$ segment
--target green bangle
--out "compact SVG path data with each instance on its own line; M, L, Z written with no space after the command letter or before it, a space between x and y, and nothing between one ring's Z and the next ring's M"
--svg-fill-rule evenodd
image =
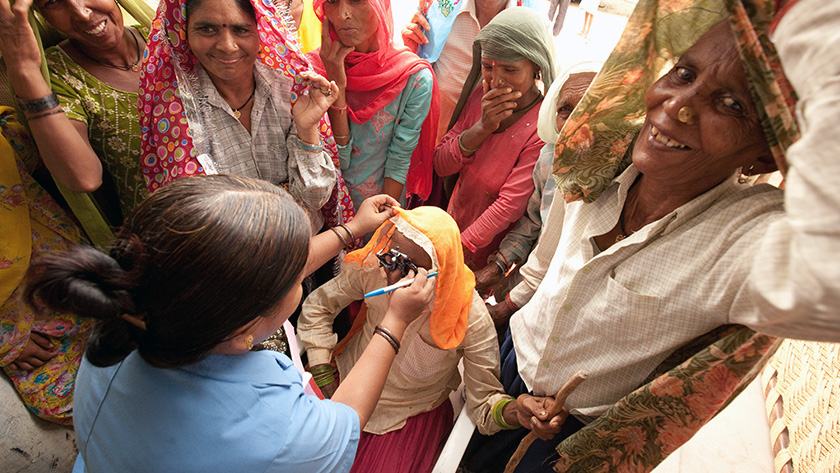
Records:
M330 373L325 373L318 375L313 375L313 379L318 387L321 388L332 383L336 381L334 374Z
M330 376L317 377L313 377L313 379L318 387L322 388L336 381L334 375L328 375Z
M506 405L514 401L514 399L502 399L495 404L493 408L493 419L496 424L504 430L514 430L519 428L521 426L512 426L506 423L503 416L503 412Z
M335 382L335 376L333 367L330 365L323 366L314 367L309 370L316 384L319 388L327 385L331 383Z
M329 364L324 364L322 365L317 365L309 369L310 373L314 375L318 375L326 373L333 373L333 367Z

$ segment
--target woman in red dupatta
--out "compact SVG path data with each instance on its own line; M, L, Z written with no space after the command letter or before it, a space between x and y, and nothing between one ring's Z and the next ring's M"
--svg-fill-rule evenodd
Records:
M314 6L316 14L323 23L321 48L306 55L317 72L336 82L340 90L339 96L328 112L338 147L342 172L354 203L374 194L384 192L399 200L413 195L426 200L431 189L435 130L439 115L437 87L430 64L407 49L392 43L393 29L390 0L351 1L347 0L316 0Z

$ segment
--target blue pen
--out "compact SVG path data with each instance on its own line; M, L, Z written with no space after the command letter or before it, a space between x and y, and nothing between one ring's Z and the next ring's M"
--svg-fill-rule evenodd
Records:
M414 278L412 278L407 280L401 281L391 285L369 292L364 295L365 298L370 297L376 296L384 294L389 293L399 288L404 287L410 285L414 282ZM437 275L438 271L427 274L427 278L433 277Z

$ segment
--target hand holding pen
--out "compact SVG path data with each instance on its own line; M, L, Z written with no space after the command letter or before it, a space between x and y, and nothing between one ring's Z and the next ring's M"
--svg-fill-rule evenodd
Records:
M428 277L427 271L423 268L419 268L416 274L413 278L409 277L403 278L400 282L412 280L410 283L403 287L394 290L391 294L388 307L386 314L390 313L396 318L400 319L407 325L422 314L435 297L435 281Z
M414 282L414 278L410 278L408 279L404 279L394 284L377 289L373 291L369 292L364 295L365 298L372 297L385 294L392 292L397 289L410 285ZM436 271L429 274L425 277L430 278L435 276L439 273Z

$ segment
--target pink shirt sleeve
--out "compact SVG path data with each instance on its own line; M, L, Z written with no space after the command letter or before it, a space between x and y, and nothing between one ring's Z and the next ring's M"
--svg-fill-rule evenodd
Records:
M440 176L448 176L459 172L463 166L473 162L475 158L475 154L469 157L463 156L458 145L458 138L461 132L462 132L477 122L474 111L478 102L480 107L480 97L473 93L463 110L459 118L453 127L444 136L436 147L434 155L434 168L436 173Z

